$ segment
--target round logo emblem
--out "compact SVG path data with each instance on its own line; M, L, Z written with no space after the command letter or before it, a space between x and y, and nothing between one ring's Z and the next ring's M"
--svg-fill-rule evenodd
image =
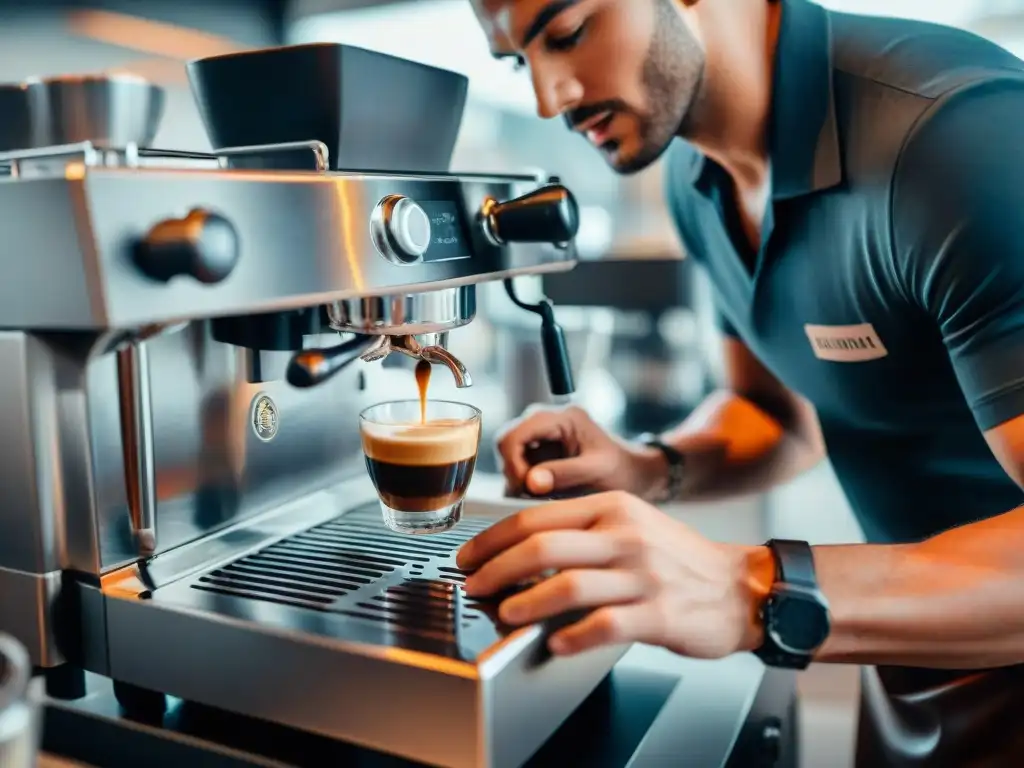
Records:
M267 442L275 437L279 428L279 411L273 400L267 394L259 394L253 404L251 423L256 436L262 441Z

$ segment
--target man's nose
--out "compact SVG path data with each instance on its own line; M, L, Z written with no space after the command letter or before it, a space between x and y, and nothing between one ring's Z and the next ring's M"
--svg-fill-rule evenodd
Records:
M557 117L582 102L582 85L572 77L561 76L557 73L534 69L533 74L533 82L537 103L538 115L543 119L549 119Z

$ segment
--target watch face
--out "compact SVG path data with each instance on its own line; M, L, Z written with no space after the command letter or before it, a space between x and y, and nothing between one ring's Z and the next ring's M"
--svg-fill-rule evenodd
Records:
M827 608L811 595L781 593L774 596L770 613L770 625L767 629L771 632L775 641L782 649L796 653L811 653L818 649L828 637L830 626Z

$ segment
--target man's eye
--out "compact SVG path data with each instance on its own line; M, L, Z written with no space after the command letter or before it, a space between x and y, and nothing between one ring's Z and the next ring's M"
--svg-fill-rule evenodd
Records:
M561 37L549 37L546 42L546 46L550 51L563 52L568 51L577 46L585 34L587 25L584 23L569 35Z

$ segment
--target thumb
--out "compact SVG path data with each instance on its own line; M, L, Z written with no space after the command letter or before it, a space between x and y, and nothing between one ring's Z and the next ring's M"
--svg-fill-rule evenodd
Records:
M542 463L531 468L526 477L526 487L531 495L543 495L558 491L564 491L593 484L595 479L599 474L592 456L581 455L572 458Z

